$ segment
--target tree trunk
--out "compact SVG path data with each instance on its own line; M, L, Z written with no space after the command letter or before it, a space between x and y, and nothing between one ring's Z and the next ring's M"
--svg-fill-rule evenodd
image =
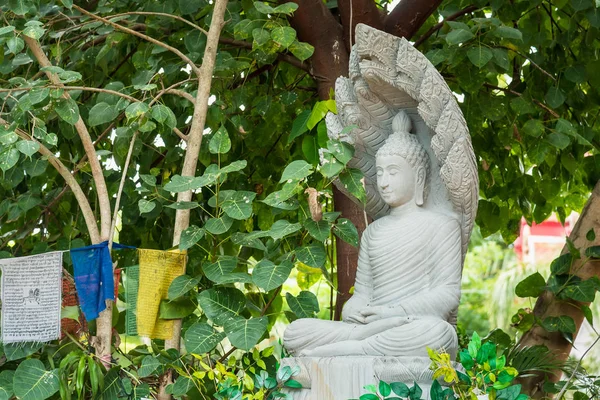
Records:
M385 19L385 31L391 34L409 39L417 32L427 19L439 6L443 0L402 0L389 14Z
M100 237L96 243L90 230L93 245L109 239L111 224L111 209L108 191L100 163L95 150L94 145L86 125L80 115L74 126L82 142L91 170L97 193L100 210ZM111 358L112 332L112 300L106 300L106 309L100 313L96 321L96 336L92 337L90 342L95 348L96 354L106 367L108 368ZM48 67L53 66L44 52L38 40L23 35L24 40L37 60L41 67ZM46 71L47 78L55 85L60 87L64 86L57 75L51 71ZM69 93L65 91L62 98L70 99Z
M384 18L383 11L379 9L373 1L342 1L338 3L341 21L343 28L343 36L347 51L350 52L352 45L354 44L355 28L358 23L362 23L373 27L380 30L384 30ZM347 71L343 74L346 75Z
M296 29L300 40L311 43L315 46L315 51L311 59L312 65L312 73L318 83L318 93L321 100L330 99L335 86L335 82L338 76L348 76L349 47L344 44L344 33L340 24L334 17L321 0L295 0L299 7L291 21L292 26ZM339 320L341 315L341 308L346 300L350 297L350 289L354 284L359 250L339 239L336 239L337 269L337 294L335 310L335 319ZM363 210L333 186L335 210L342 212L343 217L351 220L361 234L365 227Z
M351 296L350 291L354 285L356 274L358 255L358 249L336 237L337 263L337 296L335 306L335 320L341 320L341 314L343 305ZM367 225L366 215L362 209L343 193L334 186L334 204L336 209L341 212L343 217L349 219L353 222L361 236Z
M195 176L208 109L208 102L212 80L213 71L215 66L218 42L221 30L224 25L224 16L226 11L228 0L216 0L204 55L199 78L199 88L196 95L194 110L181 176ZM189 210L177 210L174 229L173 246L178 246L182 232L189 227L190 214ZM165 341L165 349L173 348L179 350L181 337L181 320L175 320L172 338ZM165 386L172 382L172 371L168 370L160 379L160 386L157 396L158 400L170 400L172 395L165 393ZM191 201L192 191L178 193L177 201Z
M577 249L581 250L582 256L586 247L600 245L600 180L596 185L577 222L569 238ZM581 308L582 304L589 307L589 303L582 303L571 300L567 301L558 300L552 293L546 291L538 298L533 312L535 316L541 320L547 317L566 315L574 319L577 329L572 339L576 338L584 318ZM557 360L566 361L572 348L572 344L565 340L559 332L548 332L536 324L530 331L525 333L520 342L521 346L545 345L556 356ZM522 391L535 398L541 398L549 395L542 390L545 379L555 382L559 380L561 376L560 370L549 376L541 374L519 380L523 386ZM571 270L573 274L584 280L594 277L600 277L600 260L592 260L583 265L581 259L574 262ZM586 234L593 229L596 235L595 241L587 241ZM564 246L562 253L568 252L568 246Z
M326 6L321 0L294 0L299 6L290 21L297 33L299 40L310 43L315 49L313 55L310 60L312 65L311 74L317 80L319 98L324 101L331 98L337 77L348 75L349 53L345 47L343 37L342 27Z

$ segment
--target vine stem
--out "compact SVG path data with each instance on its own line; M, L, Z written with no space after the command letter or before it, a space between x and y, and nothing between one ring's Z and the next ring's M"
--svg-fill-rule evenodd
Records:
M118 18L116 17L131 15L157 16L175 19L180 21L190 26L208 36L208 32L199 26L179 16L171 14L158 12L142 12L136 11L134 12L129 12L117 14L107 17L107 19Z
M115 203L109 238L109 249L112 248L114 233L116 227L116 223L118 215L122 193L124 186L126 177L134 147L135 141L139 132L136 130L133 135L130 144L123 169Z
M506 93L510 93L516 96L521 97L522 93L517 92L509 88L504 88L494 85L486 83L484 83L484 86L494 90L498 90L502 91ZM533 102L556 118L560 118L560 115L559 115L553 110L538 100L536 99L532 99Z
M569 384L573 379L574 378L577 371L581 364L583 359L591 349L595 346L598 341L600 341L600 336L598 336L594 341L586 350L580 358L577 363L572 374L571 375L559 393L557 397L560 400L565 393Z
M493 47L505 49L513 52L529 61L531 65L538 69L538 70L551 79L555 82L557 82L556 78L551 74L547 71L542 68L529 57L526 55L516 50L509 47L503 46L495 46Z
M442 28L447 21L453 21L459 18L464 15L478 10L478 6L471 5L447 17L442 21L435 25L431 28L416 41L413 46L418 47L436 32Z

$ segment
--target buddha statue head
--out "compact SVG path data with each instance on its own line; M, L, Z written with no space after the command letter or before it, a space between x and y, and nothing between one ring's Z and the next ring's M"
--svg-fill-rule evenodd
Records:
M376 154L377 184L378 190L383 200L393 209L413 201L418 206L423 206L426 195L426 183L429 171L429 156L415 135L410 133L412 126L410 118L404 111L400 111L394 118L392 124L393 132L386 140Z

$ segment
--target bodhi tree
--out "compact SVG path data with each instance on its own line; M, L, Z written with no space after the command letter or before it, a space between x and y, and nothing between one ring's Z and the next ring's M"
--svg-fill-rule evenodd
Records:
M273 26L258 29L267 37L250 58L243 54L232 55L222 49L216 58L217 39L223 26L232 35L238 25L223 17L243 10L242 4L215 3L149 4L146 10L118 14L130 6L107 7L101 16L71 3L17 2L3 9L6 25L2 27L3 63L7 87L1 89L3 102L1 143L3 257L76 247L87 242L113 241L115 227L119 225L117 236L139 247L169 249L174 245L188 252L187 273L173 283L159 313L162 319L185 320L186 363L211 351L227 336L232 348L220 356L224 361L234 349L249 350L269 331L282 307L281 287L296 263L302 267L307 289L320 276L328 258L323 244L332 232L357 245L356 228L338 215L319 212L316 200L296 199L298 192L324 190L351 157L351 149L339 143L334 149L340 170L323 172L310 189L305 179L314 173L314 166L303 159L291 162L285 139L277 146L297 110L313 96L310 88L301 96L292 91L297 85L308 84L302 61L284 53L289 46L302 60L310 57L312 47L297 40L286 19L298 6L284 3L274 11ZM179 353L181 323L175 326L175 335L164 343L163 358L148 354L134 363L139 370L118 387L122 367L116 361L117 332L124 333L123 313L109 305L82 339L94 349L90 356L77 338L67 337L80 349L64 355L65 346L48 345L41 350L49 356L49 366L26 363L15 370L8 364L2 392L22 398L48 398L60 389L61 398L76 390L78 395L129 396L145 396L150 390L148 381L161 399L184 394L215 380L215 372L178 370L179 379L173 385L171 368L182 368ZM252 58L273 63L280 59L289 63L273 83L283 108L271 108L272 87L255 84L253 76L269 71ZM314 294L304 291L297 297L286 293L292 317L312 315L319 309ZM4 362L13 363L40 350L39 344L22 347L3 346ZM255 363L266 372L267 364L254 354L249 369L256 376ZM247 3L246 7L259 21L266 12ZM271 152L280 169L260 161ZM282 190L274 192L273 175L281 176ZM142 28L123 20L140 17L145 21ZM252 287L244 293L231 285L235 283ZM212 84L214 107L207 113ZM272 143L264 139L275 132L280 137ZM74 32L75 48L64 35ZM191 22L176 14L195 15ZM108 373L102 374L98 362L102 362ZM257 389L272 389L269 381ZM45 378L24 381L28 375ZM200 306L202 318L193 313ZM274 46L271 37L284 45ZM216 383L208 392L221 389ZM262 204L253 201L262 194ZM209 133L210 141L201 141Z
M323 116L336 108L331 100L336 77L346 74L354 27L361 22L409 39L436 65L461 103L479 160L481 189L477 222L485 236L499 231L508 243L515 238L522 215L530 222L541 222L554 211L562 219L588 204L574 233L572 250L599 244L594 233L597 192L588 195L600 177L597 128L599 79L596 72L600 16L594 0L523 0L463 1L403 0L395 7L382 0L268 2L243 0L210 2L205 0L129 1L11 0L2 5L0 117L0 250L5 257L69 248L110 239L111 223L117 226L119 240L139 247L168 249L175 245L188 252L187 273L170 292L170 305L162 316L182 320L183 341L189 353L226 352L189 341L200 336L216 346L226 334L233 346L248 350L267 332L284 306L290 318L311 315L319 309L307 289L322 275L337 289L336 317L353 284L358 237L349 220L361 231L366 223L360 206L331 187L336 176L361 196L355 172L344 167L351 149L328 141ZM537 322L521 342L531 345L543 343L565 358L587 310L574 301L588 302L596 291L575 298L560 296L568 285L535 281L538 293L547 288L535 307ZM142 375L164 399L173 394L171 368L177 368L181 388L195 381L198 390L206 382L181 369L174 352L159 356L138 354L134 365L147 367ZM99 359L109 362L113 334L110 311L96 322L94 343ZM577 272L582 282L599 274L584 256L558 276ZM294 265L301 295L283 294L281 286L291 271ZM237 299L227 321L203 301L223 305L226 298ZM573 320L560 329L542 323L546 318L564 316ZM113 311L116 330L123 334L124 312ZM334 162L319 168L319 147ZM177 349L181 340L175 337L158 349ZM542 393L539 379L529 382L529 393ZM338 237L335 251L323 244ZM238 336L242 326L254 334ZM218 9L222 6L224 22L221 28ZM136 263L125 256L124 267ZM160 383L146 377L160 376Z

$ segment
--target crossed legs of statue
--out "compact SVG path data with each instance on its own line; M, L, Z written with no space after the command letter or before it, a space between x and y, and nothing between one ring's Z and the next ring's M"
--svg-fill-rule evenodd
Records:
M286 329L284 339L285 347L297 356L310 357L353 356L427 356L426 346L436 349L442 348L451 353L456 353L457 343L456 333L452 325L438 318L426 317L416 319L412 317L393 317L363 325L339 322L311 319L303 319L295 321Z

